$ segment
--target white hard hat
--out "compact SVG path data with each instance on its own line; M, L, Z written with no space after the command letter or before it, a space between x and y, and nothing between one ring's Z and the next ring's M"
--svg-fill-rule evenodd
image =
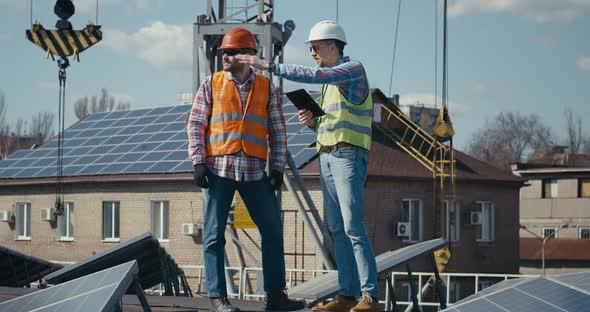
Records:
M308 40L304 43L308 44L312 41L321 40L331 39L335 39L343 42L346 44L347 42L345 33L341 26L334 21L326 20L327 21L322 21L313 26L310 31Z

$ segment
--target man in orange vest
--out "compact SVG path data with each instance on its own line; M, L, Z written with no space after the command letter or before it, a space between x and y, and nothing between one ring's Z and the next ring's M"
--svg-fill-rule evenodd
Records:
M287 145L286 128L278 95L271 81L255 72L246 64L240 64L234 56L242 54L255 55L257 51L256 41L252 33L242 28L234 28L226 33L219 48L222 53L223 70L208 77L202 82L194 100L187 127L189 139L189 153L194 165L194 181L203 191L206 200L204 211L203 253L208 292L212 305L212 312L233 312L240 311L228 301L224 269L224 233L232 200L237 189L244 201L251 217L259 229L262 239L262 255L266 310L290 311L303 309L303 302L290 300L285 290L285 271L283 235L279 204L274 192L281 188L286 160ZM270 175L266 175L268 149L270 149Z

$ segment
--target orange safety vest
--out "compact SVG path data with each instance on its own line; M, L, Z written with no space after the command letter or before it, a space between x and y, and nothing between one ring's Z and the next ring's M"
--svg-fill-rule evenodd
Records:
M255 81L248 95L244 114L240 96L233 80L227 80L225 72L221 71L213 74L212 79L212 112L206 132L206 145L207 155L214 156L233 154L242 150L246 155L265 160L267 159L268 137L268 118L267 109L270 97L270 81L257 73Z

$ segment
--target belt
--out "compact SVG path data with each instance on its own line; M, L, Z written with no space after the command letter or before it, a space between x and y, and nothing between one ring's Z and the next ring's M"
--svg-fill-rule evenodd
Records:
M337 144L329 146L323 146L325 145L320 146L319 151L319 152L324 153L329 153L336 150L346 147L349 147L356 146L346 142L338 142Z

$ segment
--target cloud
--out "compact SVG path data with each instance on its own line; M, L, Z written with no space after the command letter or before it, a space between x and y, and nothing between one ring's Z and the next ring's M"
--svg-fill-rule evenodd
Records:
M576 61L577 65L580 70L590 72L590 56L579 56Z
M448 11L450 16L456 16L476 14L484 14L510 12L516 15L524 16L538 23L570 23L585 12L590 12L590 0L497 0L493 1L487 0L456 0L450 4Z
M406 94L400 94L400 105L417 105L415 104L423 105L427 107L435 107L435 99L434 95L430 94L422 93L410 93ZM450 101L448 105L449 111L453 114L463 114L468 112L472 110L471 106L453 102L454 101ZM440 108L442 100L438 95L437 97L436 106Z
M144 27L133 33L127 33L122 31L111 29L104 29L103 45L112 50L119 53L135 56L147 62L158 69L165 70L186 71L191 72L192 68L192 25L176 25L166 24L157 20L149 26Z
M74 4L76 8L76 12L80 12L87 13L91 12L94 13L96 9L96 0L74 0ZM157 0L136 0L128 1L130 0L125 0L124 3L130 5L134 8L143 9L149 9L153 7L157 2ZM101 10L102 9L107 6L121 6L123 1L115 0L99 0L99 15ZM0 1L14 1L12 0L0 0Z

